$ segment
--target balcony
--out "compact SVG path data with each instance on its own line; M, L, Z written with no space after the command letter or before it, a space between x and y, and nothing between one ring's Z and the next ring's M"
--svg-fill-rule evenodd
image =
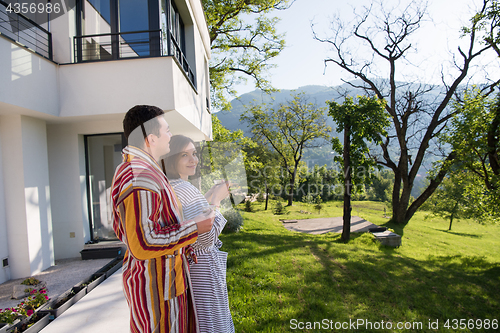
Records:
M170 32L165 32L161 30L146 30L142 31L126 32L76 36L74 37L75 63L136 58L155 57L173 57L188 79L196 90L196 81L194 73L189 65L185 56L177 42Z
M53 60L52 47L52 38L51 33L46 30L30 19L21 14L11 13L7 12L8 3L0 0L0 34L20 44L30 50L50 60Z

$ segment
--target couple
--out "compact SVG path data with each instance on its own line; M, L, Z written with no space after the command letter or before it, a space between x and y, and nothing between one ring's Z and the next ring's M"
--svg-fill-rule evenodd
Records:
M130 328L132 333L195 332L235 332L229 309L225 274L227 254L218 250L221 245L218 237L226 222L222 215L211 207L217 207L222 199L228 195L228 189L224 184L214 186L205 197L187 181L188 176L195 174L197 160L194 142L183 136L172 137L162 109L153 106L138 105L128 111L123 122L124 132L129 144L123 151L123 161L116 169L113 181L111 196L113 207L113 227L118 237L127 247L123 263L123 287L130 309ZM164 171L170 176L170 183ZM163 171L160 163L165 166Z

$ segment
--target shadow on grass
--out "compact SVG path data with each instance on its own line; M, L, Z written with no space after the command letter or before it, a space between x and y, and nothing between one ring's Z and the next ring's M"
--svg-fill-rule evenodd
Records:
M304 322L320 322L325 319L341 322L360 319L376 322L421 321L425 332L429 320L445 320L449 318L490 318L500 311L498 292L500 288L500 267L487 261L483 257L458 255L437 257L420 260L395 255L394 250L370 244L370 237L354 234L350 243L340 245L340 236L314 236L297 233L262 233L256 229L224 237L224 250L229 252L228 275L236 274L228 286L230 290L230 301L237 332L290 332L292 319ZM367 332L372 330L359 327L356 331ZM266 265L267 271L259 267L259 263Z
M480 235L471 234L455 232L449 230L445 230L433 228L431 228L437 231L449 234L451 234L463 237L473 238L478 239L483 237Z

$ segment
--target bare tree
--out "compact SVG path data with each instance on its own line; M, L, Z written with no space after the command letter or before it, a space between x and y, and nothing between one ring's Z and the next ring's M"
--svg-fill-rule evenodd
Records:
M385 109L392 122L392 128L380 146L381 150L376 158L378 163L393 170L395 181L392 197L393 221L400 224L407 224L417 210L436 189L442 181L447 171L448 163L443 163L441 169L435 173L429 184L415 200L411 203L411 192L424 161L433 151L428 147L436 145L436 136L446 128L447 121L453 116L455 111L448 106L453 97L458 97L465 87L471 65L475 60L492 48L492 44L484 43L476 34L479 28L477 20L471 20L468 33L463 33L467 43L466 47L460 46L452 59L454 69L449 71L441 70L441 85L413 83L407 78L399 82L396 78L404 78L405 71L410 65L413 72L418 65L411 63L409 55L414 55L415 50L411 42L416 32L426 20L427 4L422 2L412 2L404 8L389 8L382 1L372 3L371 7L364 7L362 13L355 15L355 19L349 26L339 18L333 20L332 25L333 36L321 39L313 29L315 39L331 46L334 55L325 60L325 67L331 62L358 79L350 83L353 88L361 89L369 96L376 96L387 101ZM443 160L450 161L456 157L454 151L446 153ZM485 0L485 5L481 10L484 11L489 0ZM492 86L498 83L493 81Z

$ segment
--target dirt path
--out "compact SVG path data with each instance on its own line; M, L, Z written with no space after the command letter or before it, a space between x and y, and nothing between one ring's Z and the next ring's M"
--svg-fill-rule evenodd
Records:
M343 226L343 217L330 217L328 218L320 218L296 220L286 220L283 223L284 227L289 230L313 234L321 234L330 232L341 233ZM378 226L357 216L351 216L351 232L368 232L370 228L376 228ZM295 221L297 222L290 222Z

